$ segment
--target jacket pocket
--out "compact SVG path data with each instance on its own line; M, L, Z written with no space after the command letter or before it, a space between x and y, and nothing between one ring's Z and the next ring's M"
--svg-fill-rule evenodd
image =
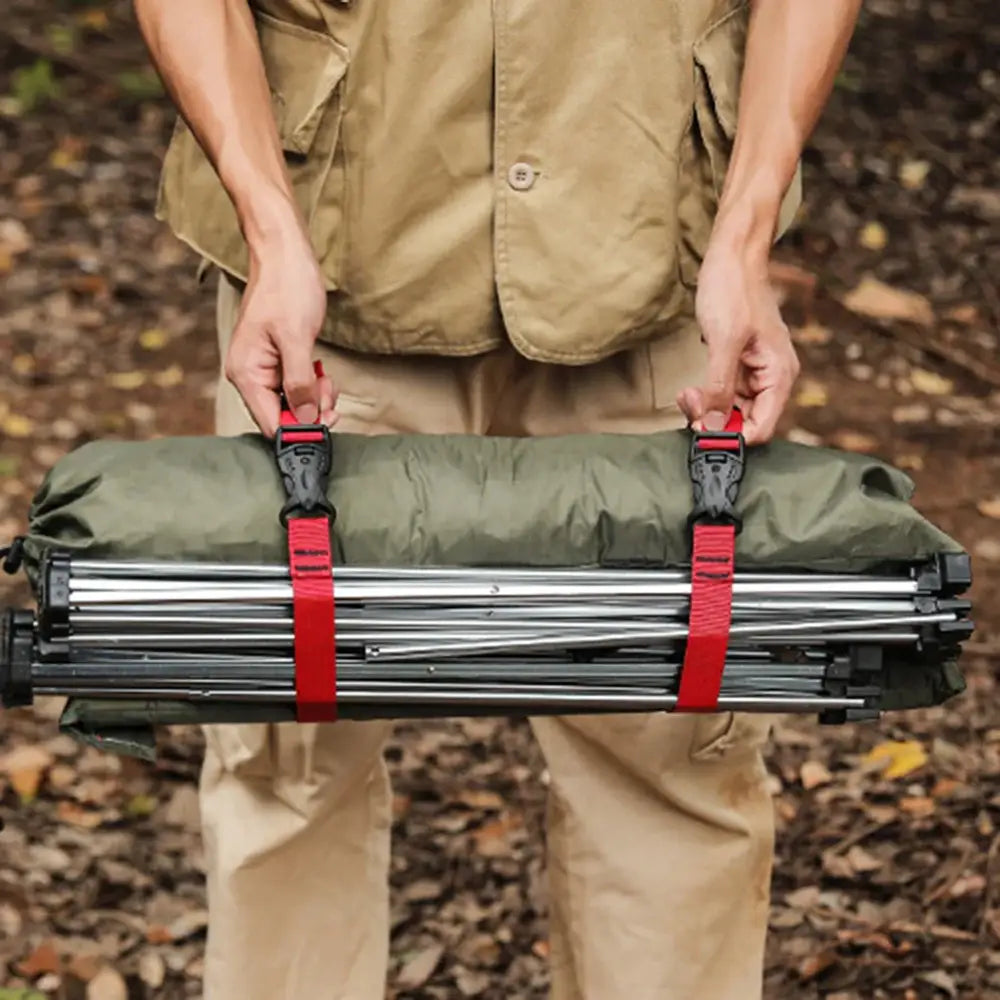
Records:
M255 13L263 61L271 93L271 104L296 199L307 222L310 237L329 289L338 287L341 273L344 170L339 140L342 111L342 85L349 63L347 49L331 36L280 20L259 11ZM175 233L205 258L243 281L247 278L248 253L232 203L196 139L183 121L179 119L162 168L156 215L170 224Z
M689 126L682 141L680 157L679 208L679 254L682 282L694 288L711 232L735 139L749 18L749 4L741 3L709 28L693 45L694 97ZM776 236L780 236L788 227L801 201L801 174L798 168L781 207Z

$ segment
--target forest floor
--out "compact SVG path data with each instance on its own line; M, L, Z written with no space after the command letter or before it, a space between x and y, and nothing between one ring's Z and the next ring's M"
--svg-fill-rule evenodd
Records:
M797 440L872 452L906 470L917 482L916 505L974 555L977 632L963 660L970 690L941 709L886 717L878 724L823 728L802 718L781 723L767 757L779 834L766 972L767 1000L965 997L1000 998L1000 721L996 708L1000 640L1000 360L997 337L1000 326L1000 27L983 0L870 0L834 95L805 156L806 204L792 233L781 243L774 272L805 369L782 433ZM20 531L41 475L64 452L90 439L208 432L216 371L212 287L195 281L196 260L152 218L158 168L173 117L148 68L126 1L81 3L9 0L0 35L0 541ZM200 996L205 922L203 872L194 787L202 745L195 730L164 733L157 765L147 767L80 748L57 731L53 704L5 714L0 730L0 1000L22 1000L33 995L109 1000ZM542 998L547 983L543 832L544 765L522 721L487 721L401 725L387 752L396 787L391 996L402 998ZM891 777L867 761L868 750L887 741L914 742ZM28 600L25 588L3 583L0 604Z

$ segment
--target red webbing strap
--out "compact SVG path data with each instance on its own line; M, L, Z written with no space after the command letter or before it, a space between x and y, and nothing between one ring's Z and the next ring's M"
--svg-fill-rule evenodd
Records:
M689 633L681 672L676 710L691 712L717 712L730 635L735 554L735 527L731 524L696 524L693 528ZM715 448L734 450L740 447L735 439L712 439L706 435L699 439L698 446L703 449ZM723 431L734 434L742 432L742 415L735 408Z
M289 516L287 520L289 563L293 595L296 715L299 722L317 722L334 721L337 717L335 608L330 519L325 516ZM297 430L298 422L289 408L281 412L282 440L287 444L324 441L322 432L307 429ZM323 377L322 364L315 362L316 376Z

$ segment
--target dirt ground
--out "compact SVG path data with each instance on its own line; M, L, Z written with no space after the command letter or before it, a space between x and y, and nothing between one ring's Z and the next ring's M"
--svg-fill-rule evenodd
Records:
M917 485L916 504L974 554L977 632L963 661L970 690L942 709L887 717L877 724L822 729L806 718L780 724L768 757L779 834L766 973L768 1000L1000 997L1000 732L995 674L1000 647L1000 360L996 351L1000 318L1000 20L988 0L870 0L829 108L805 155L806 206L776 255L775 277L803 359L804 375L782 431L792 438L876 453L910 472ZM8 0L0 33L0 541L19 531L43 471L68 450L92 438L208 432L216 369L211 283L195 282L196 260L152 219L158 165L173 117L148 70L125 0L90 4ZM203 876L194 788L201 745L194 731L164 733L159 762L151 768L85 751L57 733L51 704L5 714L0 729L0 1000L47 996L104 1000L199 997L205 922ZM401 726L387 753L397 782L391 997L541 998L547 986L542 814L546 771L523 722L486 721ZM868 750L888 741L913 741L892 777L867 760ZM0 583L0 604L28 600L23 586Z

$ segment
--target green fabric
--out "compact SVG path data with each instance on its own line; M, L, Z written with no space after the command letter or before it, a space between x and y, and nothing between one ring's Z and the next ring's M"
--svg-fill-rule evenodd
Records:
M330 495L338 511L335 529L336 561L348 564L528 565L675 565L689 562L686 520L692 499L687 467L689 436L683 431L648 435L583 435L558 438L512 439L457 436L335 436ZM285 535L276 517L284 498L270 443L255 434L235 438L188 438L87 444L59 461L49 473L31 508L27 550L29 574L35 574L42 551L51 546L106 557L272 562L285 560ZM895 561L909 562L962 548L909 505L913 484L906 475L869 456L777 442L750 451L738 505L745 525L737 540L737 566L862 572ZM250 721L245 708L87 702L71 704L64 724L105 746L116 721L127 733L122 749L138 753L135 730L143 723L204 722L211 718ZM884 707L914 707L938 702L963 689L955 664L928 664L892 667ZM285 710L266 718L288 718Z

